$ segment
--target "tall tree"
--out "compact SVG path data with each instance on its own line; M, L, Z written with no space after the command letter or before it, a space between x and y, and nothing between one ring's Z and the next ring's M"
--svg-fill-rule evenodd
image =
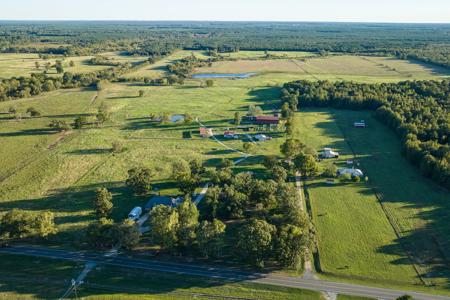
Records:
M296 139L287 139L280 147L281 152L286 158L291 159L300 154L305 147L305 146L300 140Z
M96 190L96 195L93 202L95 212L98 218L104 218L108 217L111 213L113 208L112 198L112 194L105 188L100 188Z
M177 245L178 241L178 237L177 235L179 224L179 216L177 210L167 206L159 205L152 209L150 213L150 218L151 236L154 242L159 245L164 249L173 251Z
M183 202L179 205L177 209L179 218L178 233L178 239L179 245L182 250L185 250L192 246L196 238L196 232L199 222L199 213L197 208L195 204L191 201L190 197L187 196Z
M294 163L296 167L301 173L303 175L307 177L313 176L317 174L318 172L318 166L316 160L314 156L310 154L303 154L303 153L295 157L294 162Z
M133 189L136 194L140 195L144 195L148 193L152 190L152 179L153 173L150 169L142 167L136 167L138 168L133 168L128 171L128 179L126 180L126 184Z
M240 256L259 267L263 267L265 259L267 258L269 253L272 249L273 244L272 237L276 230L275 226L272 225L263 220L253 219L247 224L242 227L238 235L238 240L237 247Z
M282 226L278 233L277 238L277 248L276 246L278 260L284 267L288 267L293 268L297 270L301 268L301 264L307 252L310 243L309 238L309 232L304 233L304 229L294 225L287 224L287 225Z
M217 257L221 255L221 250L224 246L224 236L226 225L219 220L215 219L212 222L204 221L199 226L197 234L197 239L199 248L202 253L206 258L211 257Z

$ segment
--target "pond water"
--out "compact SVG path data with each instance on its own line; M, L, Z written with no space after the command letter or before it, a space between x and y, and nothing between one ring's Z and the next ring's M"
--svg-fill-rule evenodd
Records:
M171 118L171 122L175 123L181 121L183 121L185 117L184 115L176 114L174 115L172 115Z
M229 73L212 73L208 74L194 74L191 78L198 79L219 78L230 78L243 79L248 78L252 76L256 75L256 73L243 73L239 74Z

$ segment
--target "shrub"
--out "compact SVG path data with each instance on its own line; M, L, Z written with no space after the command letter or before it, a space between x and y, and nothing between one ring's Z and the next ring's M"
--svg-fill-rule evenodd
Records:
M352 176L352 181L356 183L359 183L361 180L362 179L358 176Z
M26 111L26 113L27 113L32 117L40 117L41 115L41 114L38 110L33 107L29 107Z
M349 174L343 174L339 176L339 181L344 182L350 182L352 180L352 176Z
M327 164L323 173L321 174L325 177L336 177L337 171L337 167L333 164Z
M116 141L112 143L112 147L111 151L114 153L120 153L124 151L124 147L123 143L119 141Z

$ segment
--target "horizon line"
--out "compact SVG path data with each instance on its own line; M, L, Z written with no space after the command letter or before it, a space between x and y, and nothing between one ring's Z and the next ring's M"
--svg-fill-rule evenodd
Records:
M190 19L184 20L171 19L157 20L133 19L0 19L0 22L156 22L202 22L245 23L337 23L372 24L399 24L440 25L450 25L450 21L443 22L439 21L434 22L432 21L398 21L400 22L392 21L354 21L331 20L298 20L202 20L196 19L188 20Z

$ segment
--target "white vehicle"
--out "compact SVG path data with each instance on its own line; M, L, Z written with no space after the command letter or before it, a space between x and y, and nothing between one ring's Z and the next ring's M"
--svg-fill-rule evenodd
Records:
M332 151L332 149L330 148L324 148L323 152L320 153L322 154L320 154L322 158L337 158L339 157L339 153L337 152Z
M137 221L140 217L142 213L142 208L140 207L136 207L129 213L128 217L130 220Z
M341 168L343 169L338 169L338 175L349 174L352 176L358 177L362 177L364 176L363 172L359 169L349 169Z
M259 134L253 137L258 141L263 142L271 139L271 137L269 137L263 134Z

